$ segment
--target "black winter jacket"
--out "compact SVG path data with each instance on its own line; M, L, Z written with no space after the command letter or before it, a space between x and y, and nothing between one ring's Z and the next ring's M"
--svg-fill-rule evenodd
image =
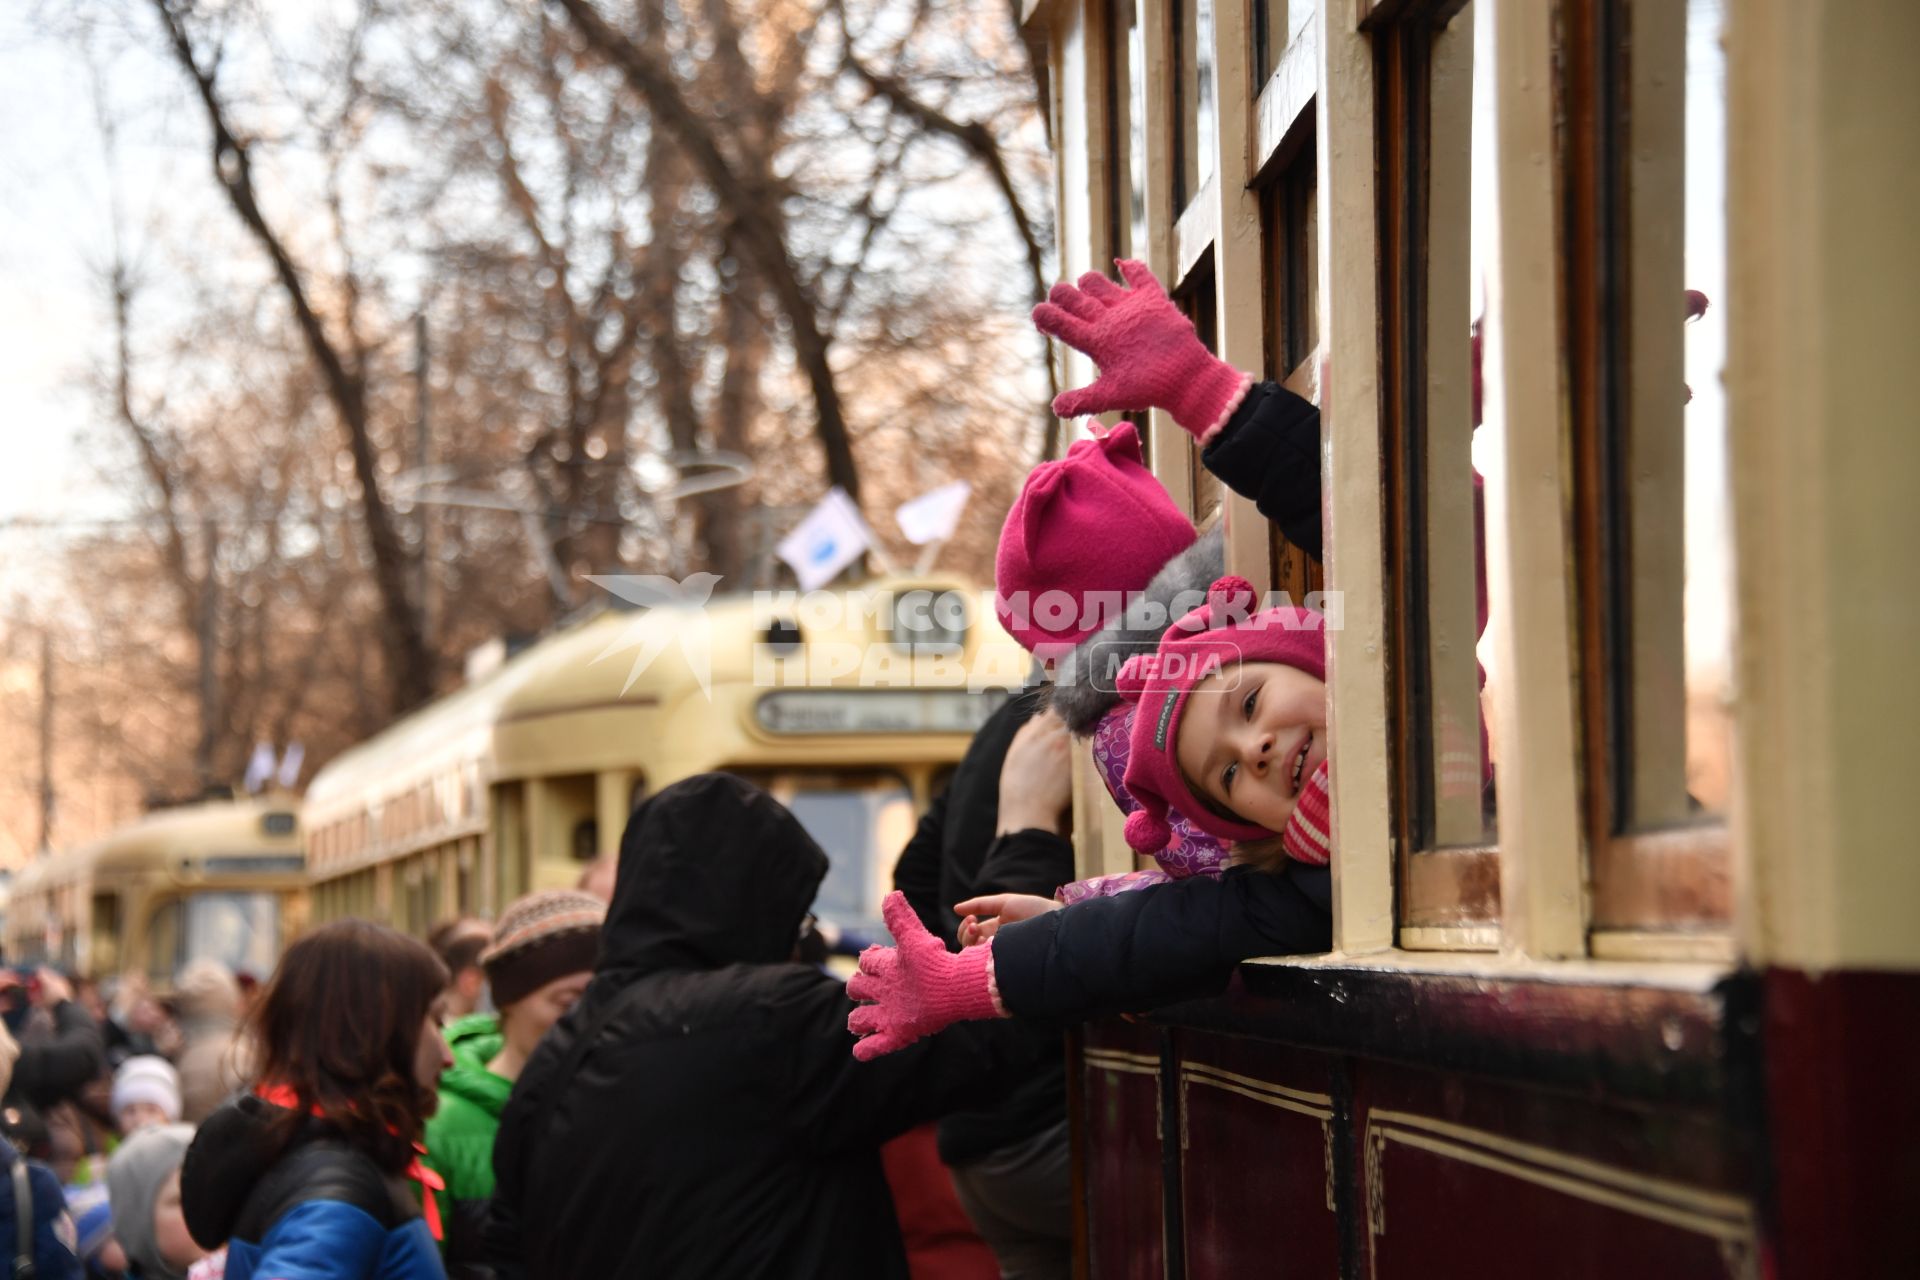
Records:
M1292 864L1279 873L1234 866L1219 877L1199 876L1086 901L1002 928L993 940L995 981L1002 1002L1015 1017L1067 1021L1140 1011L1221 992L1228 986L1240 961L1264 955L1326 951L1331 945L1329 869Z
M494 1150L497 1187L485 1234L502 1274L553 1278L645 1276L652 1280L907 1276L906 1260L877 1149L882 1142L959 1105L996 1097L1031 1067L1023 1039L1002 1023L967 1027L865 1065L853 1059L846 1024L852 1005L837 979L789 960L805 913L827 868L827 857L783 806L738 777L710 773L675 784L647 801L629 822L595 976L584 997L541 1043L506 1104Z
M996 986L1006 1009L1022 1018L1073 1020L1152 1008L1225 990L1239 962L1261 955L1324 951L1331 945L1330 872L1292 863L1278 874L1234 867L1218 878L1200 876L1096 899L1000 929L993 943ZM1257 383L1202 455L1203 464L1234 492L1250 498L1290 541L1318 559L1322 548L1318 408L1275 383ZM1073 692L1056 697L1071 727L1085 734L1116 699L1076 675ZM1211 553L1204 540L1166 573L1190 574ZM1116 632L1112 643L1139 646L1142 636ZM1155 589L1178 588L1181 584L1156 578Z
M1287 539L1318 562L1322 557L1320 426L1317 406L1275 382L1256 383L1228 422L1202 453L1202 464L1235 493L1254 500L1261 514L1276 524Z
M1004 760L1016 731L1035 713L1045 689L1026 689L999 708L977 732L946 790L934 801L896 864L894 883L929 930L957 950L958 920L951 906L975 895L1010 892L1048 896L1074 876L1071 842L1051 832L1028 830L997 836L999 783ZM962 1164L1021 1141L1065 1119L1064 1056L1057 1032L1025 1027L1021 1033L1033 1037L1037 1060L1030 1076L989 1107L956 1112L939 1122L939 1156L949 1165Z

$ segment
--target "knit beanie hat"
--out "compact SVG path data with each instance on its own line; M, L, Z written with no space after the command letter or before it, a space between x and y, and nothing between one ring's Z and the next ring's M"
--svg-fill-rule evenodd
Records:
M1093 633L1121 609L1120 594L1142 590L1166 562L1195 541L1196 531L1144 463L1139 435L1130 423L1102 436L1075 442L1064 459L1043 463L1032 471L1008 514L996 552L996 613L1004 628L1029 651L1064 651Z
M110 1107L112 1114L117 1117L127 1107L139 1102L149 1102L161 1108L167 1123L179 1122L182 1112L182 1098L178 1073L173 1065L164 1058L154 1055L138 1055L126 1059L114 1074Z
M130 1262L138 1267L140 1275L158 1280L180 1280L182 1273L169 1265L161 1252L154 1224L154 1208L163 1184L182 1165L195 1130L185 1123L146 1128L120 1144L107 1165L107 1184L116 1235Z
M480 955L480 963L487 976L495 1006L505 1008L557 978L594 969L607 905L596 897L573 889L536 892L519 899L506 908L494 930L492 944Z
M1142 808L1128 817L1124 829L1128 844L1138 852L1154 854L1173 837L1167 813L1174 808L1198 828L1229 841L1262 840L1277 834L1259 826L1221 817L1190 790L1178 765L1175 748L1183 711L1194 686L1212 674L1247 661L1281 662L1324 680L1324 617L1313 610L1285 605L1253 613L1255 594L1246 579L1227 575L1209 589L1208 602L1174 623L1164 634L1155 653L1129 658L1115 678L1122 698L1135 705L1124 785Z

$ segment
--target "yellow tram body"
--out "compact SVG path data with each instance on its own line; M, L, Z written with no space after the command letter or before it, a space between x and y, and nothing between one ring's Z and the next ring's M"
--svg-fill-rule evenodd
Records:
M304 852L291 796L268 796L240 801L211 801L153 812L95 842L53 855L23 870L14 881L5 926L6 955L12 964L43 963L100 978L137 971L163 989L189 961L208 958L262 978L271 972L284 945L306 922Z
M1920 1112L1911 1083L1920 1023L1920 862L1910 856L1910 764L1920 753L1912 476L1920 473L1905 314L1920 261L1913 220L1920 7L1805 0L1254 0L1024 0L1021 21L1046 71L1060 277L1144 260L1219 358L1320 405L1323 561L1317 563L1210 473L1207 458L1162 408L1142 416L1153 469L1188 515L1224 523L1227 570L1294 597L1323 588L1343 609L1326 634L1334 839L1331 954L1256 960L1228 998L1081 1032L1070 1053L1080 1266L1090 1276L1803 1276L1920 1274ZM1131 869L1119 817L1082 761L1075 843L1082 875ZM1484 712L1497 794L1455 772ZM1113 372L1062 350L1066 387ZM1492 623L1474 643L1481 567Z
M757 781L795 810L834 859L819 914L843 926L871 925L913 824L1004 691L1022 684L1030 659L1000 629L976 589L953 580L887 579L833 594L765 593L631 611L609 609L551 634L487 674L337 758L316 775L305 797L315 919L356 915L385 920L417 934L455 913L492 914L524 891L574 885L588 863L615 854L628 815L643 796L692 774L725 768Z

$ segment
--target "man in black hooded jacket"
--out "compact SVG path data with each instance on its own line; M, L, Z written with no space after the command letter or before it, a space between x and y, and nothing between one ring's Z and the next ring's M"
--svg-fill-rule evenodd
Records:
M502 1275L562 1278L604 1276L778 1278L908 1276L907 1264L878 1152L881 1143L951 1109L994 1097L1032 1069L1030 1042L1004 1023L961 1028L869 1065L852 1059L844 983L790 959L808 908L827 867L827 857L788 811L759 789L732 775L707 773L667 787L635 812L626 830L595 977L579 1004L547 1035L515 1085L495 1143L496 1193L485 1234Z

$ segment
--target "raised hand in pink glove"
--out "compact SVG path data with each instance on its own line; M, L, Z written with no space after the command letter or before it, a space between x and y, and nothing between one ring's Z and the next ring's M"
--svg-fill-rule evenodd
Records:
M1171 413L1178 425L1205 444L1223 428L1252 385L1252 378L1211 354L1201 342L1191 321L1174 305L1148 268L1137 260L1118 260L1116 266L1131 288L1123 289L1098 273L1083 274L1077 286L1059 283L1032 313L1036 328L1093 358L1101 374L1091 385L1062 393L1052 402L1055 413L1063 418L1120 410L1164 409Z
M870 947L859 957L859 971L848 983L848 995L863 1003L849 1016L848 1027L858 1038L852 1053L863 1062L897 1051L956 1022L1006 1017L993 986L991 944L972 947L954 954L925 929L901 892L893 891L883 903L883 920L898 944L896 948Z

